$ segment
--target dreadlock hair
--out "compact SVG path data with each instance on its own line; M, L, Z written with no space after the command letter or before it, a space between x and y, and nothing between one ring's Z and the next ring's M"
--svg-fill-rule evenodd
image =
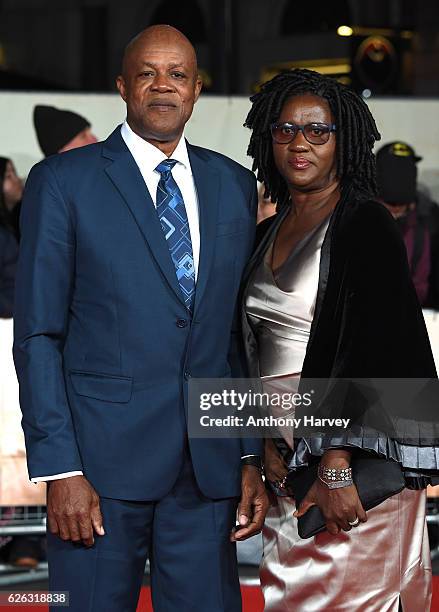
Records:
M336 126L336 166L342 189L348 183L352 184L356 189L367 197L373 197L377 193L375 157L372 151L375 141L381 138L374 120L366 104L360 96L334 79L306 69L296 69L283 72L262 85L261 90L250 98L252 107L247 116L244 126L250 128L252 132L247 152L253 159L253 170L257 172L257 179L265 185L265 197L271 197L271 201L278 204L278 208L286 204L289 198L287 186L275 165L272 147L271 125L277 121L286 100L296 95L311 94L324 98L329 104Z

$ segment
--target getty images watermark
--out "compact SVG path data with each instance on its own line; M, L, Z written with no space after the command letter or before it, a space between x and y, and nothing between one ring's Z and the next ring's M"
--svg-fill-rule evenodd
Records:
M214 408L225 408L234 410L234 414L228 414L221 417L206 415L200 416L200 426L205 427L229 427L233 426L249 428L274 427L292 427L296 430L301 427L342 427L346 430L351 419L343 418L318 417L312 414L299 417L291 416L291 411L298 407L306 408L311 406L313 391L302 393L296 392L292 393L286 392L279 393L257 392L250 390L246 392L240 392L235 389L224 389L220 392L209 392L201 393L199 405L201 411L210 411ZM238 416L243 412L251 413L244 416ZM289 414L279 414L279 409ZM259 417L253 410L259 411ZM270 414L261 414L272 410Z
M264 437L289 437L294 431L294 437L320 437L326 435L345 439L348 434L376 438L377 434L405 440L409 443L411 432L414 439L419 437L420 426L426 441L439 439L439 423L437 417L439 402L439 387L437 379L325 379L299 380L296 376L274 379L202 379L192 378L189 385L188 404L188 436L197 438Z

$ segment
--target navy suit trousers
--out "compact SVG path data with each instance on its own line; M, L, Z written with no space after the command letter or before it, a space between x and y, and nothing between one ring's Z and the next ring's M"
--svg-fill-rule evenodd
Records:
M229 541L230 532L235 523L238 498L211 500L203 496L197 485L189 455L186 455L182 470L171 492L159 501L129 501L101 498L101 508L106 536L95 536L95 545L90 548L64 541L48 532L49 587L51 591L70 591L70 612L135 612L138 601L146 559L150 558L152 598L155 612L241 612L241 602L235 545Z

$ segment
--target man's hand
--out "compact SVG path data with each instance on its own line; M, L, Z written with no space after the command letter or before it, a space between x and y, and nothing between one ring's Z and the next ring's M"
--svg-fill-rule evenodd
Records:
M82 543L88 547L94 545L94 531L101 536L105 535L100 508L99 497L96 492L84 476L78 475L48 482L47 505L47 519L50 532L66 541L70 540L76 543Z
M238 508L238 521L242 528L237 531L233 529L230 538L232 542L245 540L257 534L261 531L269 505L268 499L260 471L257 467L250 465L244 465L242 468L242 490L241 499Z

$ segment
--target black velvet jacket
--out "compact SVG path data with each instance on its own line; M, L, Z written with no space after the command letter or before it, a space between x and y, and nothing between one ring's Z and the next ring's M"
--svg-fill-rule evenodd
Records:
M422 313L410 275L405 246L397 226L389 212L380 203L363 198L346 187L332 215L322 247L316 307L302 371L302 378L438 378ZM259 377L257 340L245 311L245 301L251 275L262 259L290 208L285 208L258 226L256 247L245 273L242 292L242 322L244 346L250 377ZM398 442L437 447L439 439L433 440L431 427L424 439L421 426L418 440L395 437Z

